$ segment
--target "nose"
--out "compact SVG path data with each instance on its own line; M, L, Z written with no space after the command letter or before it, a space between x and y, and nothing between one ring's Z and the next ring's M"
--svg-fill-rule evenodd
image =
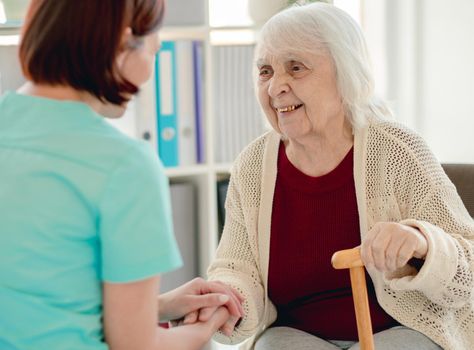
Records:
M278 97L287 92L291 89L288 83L288 78L287 74L278 74L275 72L273 76L271 78L268 87L268 93L270 97L274 98Z

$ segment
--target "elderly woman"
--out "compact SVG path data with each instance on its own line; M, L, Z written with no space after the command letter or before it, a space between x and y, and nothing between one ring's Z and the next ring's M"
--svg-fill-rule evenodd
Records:
M226 223L216 258L209 270L210 279L223 281L244 295L244 315L230 337L217 333L217 341L235 344L251 337L249 344L257 349L358 349L357 334L348 273L331 269L330 258L335 251L361 245L362 259L369 273L369 297L376 349L472 349L474 342L473 268L474 260L474 224L452 184L422 139L413 132L386 118L390 114L383 103L375 100L365 41L358 26L345 12L327 4L319 3L288 9L276 15L264 25L256 52L256 86L260 104L273 129L250 144L238 157L233 167L226 205Z

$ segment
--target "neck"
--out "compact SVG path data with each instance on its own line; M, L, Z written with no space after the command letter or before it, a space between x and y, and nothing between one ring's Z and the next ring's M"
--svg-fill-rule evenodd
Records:
M337 128L328 128L323 132L311 135L301 140L296 140L288 139L284 141L287 156L291 163L302 172L310 176L321 176L330 172L339 164L353 145L353 139L352 128L349 122L344 119L343 125Z
M52 99L56 100L67 101L75 101L84 103L90 106L96 112L100 113L102 104L97 98L86 92L77 90L69 86L59 85L51 85L39 84L28 82L18 89L18 93Z

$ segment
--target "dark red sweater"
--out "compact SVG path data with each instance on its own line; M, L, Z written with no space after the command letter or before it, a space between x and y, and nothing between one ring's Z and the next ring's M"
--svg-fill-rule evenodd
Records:
M269 281L269 297L278 309L278 318L274 326L288 326L308 332L324 339L337 340L357 340L357 330L348 270L333 270L330 261L332 255L335 251L354 247L360 244L360 234L358 213L353 175L353 149L348 153L340 164L332 171L324 176L312 177L305 175L292 165L287 158L283 144L279 144L278 171L273 205L270 250ZM396 322L378 305L371 281L367 276L373 331L377 332L395 326Z

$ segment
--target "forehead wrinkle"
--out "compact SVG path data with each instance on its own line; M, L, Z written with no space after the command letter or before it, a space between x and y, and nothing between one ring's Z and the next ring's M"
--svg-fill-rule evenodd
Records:
M291 60L302 61L308 60L308 57L316 57L330 54L327 48L321 45L315 46L311 49L303 47L300 48L296 47L294 43L290 45L281 45L281 43L277 45L273 44L263 44L259 49L258 59L269 61L272 59L275 59L279 61L287 61Z
M292 61L304 61L306 60L302 57L294 53L290 53L282 52L275 54L274 54L267 52L256 60L257 67L258 66L260 66L268 64L275 61L280 63L282 62L284 63Z
M311 57L303 57L303 55L292 51L282 52L275 55L267 53L261 57L257 58L256 63L256 67L260 68L267 65L271 66L275 64L279 64L286 65L293 62L299 62L307 66L312 66L311 61L312 63ZM314 55L313 60L320 55ZM312 55L312 53L305 53L308 55Z

